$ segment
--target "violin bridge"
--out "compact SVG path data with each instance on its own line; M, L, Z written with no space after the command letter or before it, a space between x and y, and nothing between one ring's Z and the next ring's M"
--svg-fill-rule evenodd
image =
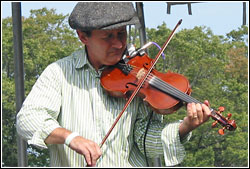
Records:
M139 80L145 76L145 72L146 73L144 68L141 68L138 72L136 76L137 79Z

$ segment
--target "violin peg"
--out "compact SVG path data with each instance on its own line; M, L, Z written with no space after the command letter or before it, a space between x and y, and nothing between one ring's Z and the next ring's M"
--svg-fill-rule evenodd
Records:
M218 109L219 112L222 112L226 109L224 107L220 106Z
M217 125L218 121L216 121L212 123L212 128L213 128Z
M224 128L223 126L223 128L218 130L218 132L220 135L224 135L225 126Z
M230 113L228 113L227 116L227 120L231 118L232 114Z

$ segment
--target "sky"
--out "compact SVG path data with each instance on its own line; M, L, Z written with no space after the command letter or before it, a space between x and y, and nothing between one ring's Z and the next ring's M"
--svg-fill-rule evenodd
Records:
M197 26L205 26L211 29L215 35L222 35L224 36L228 33L233 30L237 30L243 23L243 2L246 2L247 25L248 25L249 15L249 1L203 1L200 3L193 3L191 6L192 11L192 15L188 15L188 9L187 5L177 5L171 6L171 13L167 15L167 6L166 2L160 1L141 1L143 2L145 22L146 27L151 28L156 28L164 22L167 24L167 28L173 29L179 20L181 19L183 20L181 26L177 29L191 29ZM48 9L55 8L57 14L70 14L77 2L73 1L64 1L60 2L56 1L21 1L22 12L22 16L29 17L31 9L40 9L46 6ZM11 5L11 1L1 1L1 8L2 18L10 17L12 16Z

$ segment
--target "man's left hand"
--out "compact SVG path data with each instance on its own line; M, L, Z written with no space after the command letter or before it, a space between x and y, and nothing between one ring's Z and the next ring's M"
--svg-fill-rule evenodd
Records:
M209 106L209 102L206 100L205 99L204 104L194 103L188 103L187 106L187 115L184 119L182 123L180 124L179 133L180 131L180 135L181 139L183 137L191 131L198 127L202 124L206 122L209 118L211 114L211 112L208 106Z

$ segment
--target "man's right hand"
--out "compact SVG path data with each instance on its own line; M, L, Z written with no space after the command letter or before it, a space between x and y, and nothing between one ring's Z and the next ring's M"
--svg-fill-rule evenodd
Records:
M86 161L88 166L95 166L97 161L100 157L102 154L101 149L98 144L90 140L84 138L80 136L77 136L70 142L69 147L74 150L78 153L84 155Z
M101 148L94 142L90 140L84 138L80 136L76 136L76 137L72 139L69 145L70 148L74 150L78 153L84 156L88 166L95 166L97 161L100 157L102 155ZM64 144L65 140L72 132L64 128L55 128L57 129L53 130L45 140L45 143L48 144Z

